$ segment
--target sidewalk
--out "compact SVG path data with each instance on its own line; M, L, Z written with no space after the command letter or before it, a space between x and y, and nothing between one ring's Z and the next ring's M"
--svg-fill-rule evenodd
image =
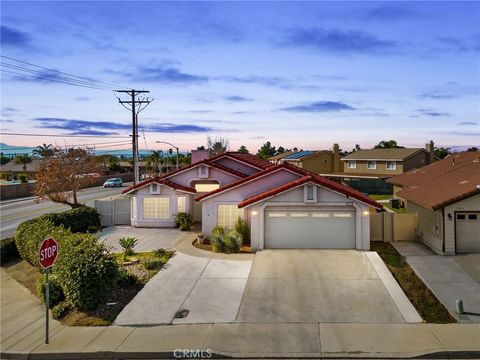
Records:
M1 339L0 346L2 359L24 358L35 359L74 358L78 359L95 358L173 358L172 352L178 349L209 349L217 355L240 357L332 357L387 358L410 357L436 353L440 358L455 357L471 358L480 357L480 324L453 324L445 325L423 324L288 323L167 325L152 327L66 327L51 319L50 344L44 345L44 308L36 298L1 269Z

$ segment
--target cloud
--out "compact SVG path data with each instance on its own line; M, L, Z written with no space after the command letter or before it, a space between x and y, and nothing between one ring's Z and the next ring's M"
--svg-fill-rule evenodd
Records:
M76 97L75 100L80 101L87 101L92 99L91 97L85 96L79 96L81 97Z
M1 47L5 46L14 47L24 48L30 46L31 39L29 34L14 28L1 25L0 27L0 31Z
M106 121L92 121L72 119L56 118L35 118L34 121L39 122L38 128L43 128L64 130L68 130L73 135L111 135L118 134L117 130L123 132L131 130L131 126L132 125ZM206 132L214 130L212 127L184 124L160 123L152 123L141 127L150 132L173 133L187 133Z
M419 95L418 97L422 99L429 99L440 100L444 100L451 99L459 97L458 96L451 94L443 94L437 91L432 91L434 92L427 92Z
M397 44L393 41L381 39L372 34L358 30L350 30L328 29L309 27L311 28L295 28L288 31L285 38L282 42L286 46L308 47L338 53L376 53L392 51L396 48Z
M480 33L479 33L461 38L448 37L444 37L437 39L440 43L441 47L440 51L447 51L457 53L480 52Z
M283 108L279 110L293 112L334 112L346 110L355 110L355 108L346 104L341 102L329 101L317 101L312 103Z
M252 100L254 99L241 96L229 96L225 97L225 100L233 102L243 102L254 101Z
M206 76L200 75L196 75L183 72L178 69L173 67L168 67L159 66L155 67L140 67L137 71L132 77L132 80L141 81L164 83L169 84L195 84L208 82L209 78Z
M409 19L418 15L417 13L405 8L397 7L399 6L384 5L371 9L365 13L364 18L368 20L382 20L387 21L396 20Z
M214 80L221 80L229 82L247 84L257 84L276 87L285 87L290 86L291 80L283 77L271 76L262 76L253 75L249 76L228 76L218 77Z
M3 107L1 111L2 116L11 116L17 114L18 116L19 109L11 107Z
M430 109L418 109L416 110L424 115L425 115L433 117L437 117L450 116L450 113L438 111Z
M456 125L460 125L465 126L474 125L479 125L479 123L478 122L464 121L466 122L461 122Z

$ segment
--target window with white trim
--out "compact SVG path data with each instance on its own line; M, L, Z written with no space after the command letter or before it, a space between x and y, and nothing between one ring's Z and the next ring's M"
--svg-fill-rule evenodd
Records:
M143 199L143 218L148 219L170 219L170 199L167 197L147 197Z
M200 166L198 169L198 177L201 178L208 178L209 174L208 175L209 170L207 166Z
M311 184L308 184L304 186L304 201L307 202L316 202L317 200L317 187Z
M152 183L150 186L150 193L155 194L159 194L160 192L160 185L156 183Z
M347 167L350 169L356 169L356 161L354 160L348 160L347 163Z
M209 192L217 189L221 186L218 184L207 184L197 183L199 184L195 184L195 189L197 192L198 193L205 192Z
M217 208L217 225L222 227L226 229L233 229L234 225L240 217L242 220L244 217L244 210L238 208L236 204L219 204Z
M387 161L386 164L386 169L389 170L396 170L397 167L396 162L397 161Z
M367 161L367 168L370 169L376 169L376 161Z
M186 212L186 197L184 196L179 196L181 197L177 197L177 212Z

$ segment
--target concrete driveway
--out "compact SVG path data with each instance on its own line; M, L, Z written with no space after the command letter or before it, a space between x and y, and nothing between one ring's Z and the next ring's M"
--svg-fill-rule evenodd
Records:
M242 322L351 322L374 323L403 323L407 321L409 311L413 322L422 321L383 263L376 253L351 250L265 250L256 254L237 319Z
M137 245L135 247L135 251L142 252L155 250L159 248L171 249L188 234L177 229L171 228L137 228L129 226L112 226L104 229L99 233L100 240L104 241L111 250L113 252L122 252L122 249L117 241L123 237L134 237L138 239Z
M130 303L124 308L115 321L116 325L148 325L194 323L227 323L235 321L252 263L253 255L243 254L222 255L218 258L211 258L192 256L177 252L160 272L152 278ZM190 312L186 318L175 318L175 314L182 309L186 309Z
M431 290L436 296L458 321L469 323L480 323L480 254L471 254L451 256L441 256L435 254L423 244L411 242L394 242L393 245L399 253L405 256L406 260L415 272ZM456 299L463 299L465 315L458 315L455 310L455 303Z

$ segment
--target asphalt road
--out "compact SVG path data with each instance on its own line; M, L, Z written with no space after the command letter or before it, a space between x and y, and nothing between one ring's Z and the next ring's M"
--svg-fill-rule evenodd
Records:
M17 227L21 222L46 213L57 212L70 209L69 206L51 202L46 200L41 200L38 204L36 196L28 198L8 200L0 202L0 239L8 238L13 236ZM118 194L125 189L128 184L124 184L122 188L108 188L98 187L85 189L79 192L78 197L79 201L86 205L93 206L94 200Z

